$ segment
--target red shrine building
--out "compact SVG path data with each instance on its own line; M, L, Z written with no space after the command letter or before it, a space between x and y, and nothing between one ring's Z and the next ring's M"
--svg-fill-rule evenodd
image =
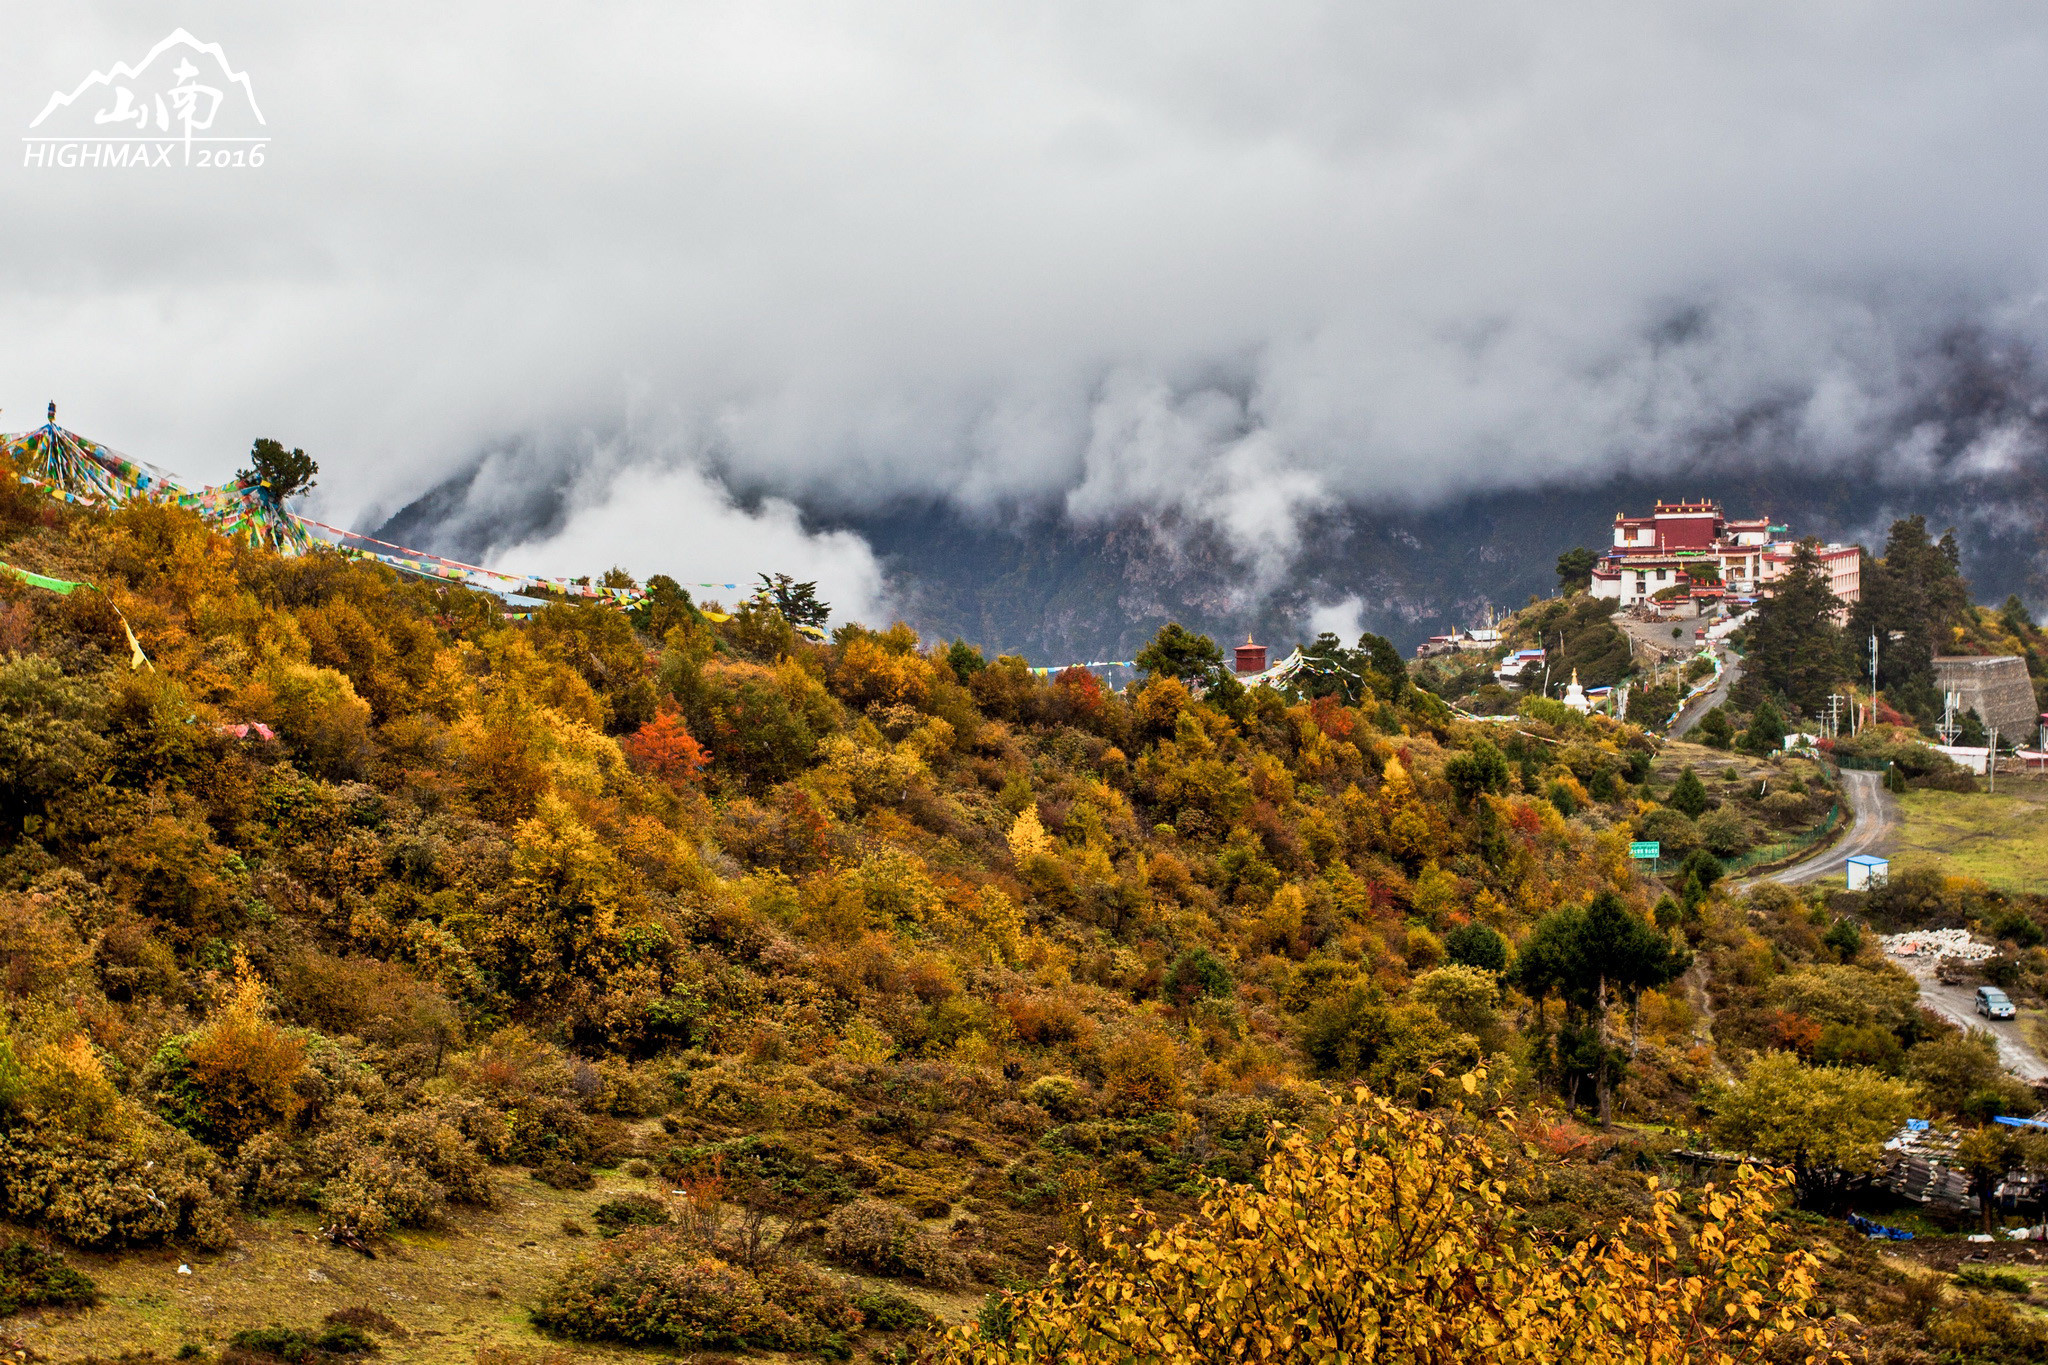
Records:
M1659 500L1649 516L1615 515L1612 546L1592 570L1591 592L1597 597L1616 599L1624 608L1653 600L1678 606L1689 599L1753 599L1768 592L1771 581L1789 572L1795 543L1782 537L1788 528L1770 525L1769 518L1727 519L1718 503L1710 500L1667 503ZM1860 549L1853 545L1831 544L1819 548L1817 557L1835 595L1846 607L1860 598Z

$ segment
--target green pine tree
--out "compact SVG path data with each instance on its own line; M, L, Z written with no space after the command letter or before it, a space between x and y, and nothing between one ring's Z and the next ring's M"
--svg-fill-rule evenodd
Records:
M1753 707L1767 696L1778 695L1809 716L1825 709L1828 695L1851 673L1854 658L1834 617L1840 606L1816 553L1817 542L1809 539L1796 546L1789 572L1776 581L1748 628L1740 700Z
M250 466L237 472L236 479L243 483L261 483L274 501L280 504L315 487L319 465L302 449L288 449L272 438L259 438L253 443L250 455Z
M1740 745L1743 752L1762 757L1781 750L1787 731L1784 716L1767 696L1752 714L1750 723L1741 736Z
M1666 800L1665 804L1695 820L1708 809L1709 801L1705 788L1693 768L1689 764L1684 769Z
M1959 573L1959 550L1951 530L1937 542L1929 538L1924 515L1893 522L1883 558L1864 563L1861 598L1851 620L1851 644L1861 652L1861 669L1869 667L1868 642L1874 633L1878 643L1878 683L1892 705L1926 720L1938 719L1943 705L1934 685L1932 658L1947 645L1951 631L1969 609L1968 584Z

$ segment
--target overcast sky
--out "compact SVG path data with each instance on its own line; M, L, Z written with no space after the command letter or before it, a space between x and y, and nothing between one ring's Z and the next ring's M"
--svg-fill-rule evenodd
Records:
M1295 516L1339 498L1415 498L1662 462L1701 431L1765 400L1788 406L1774 459L1837 460L1898 439L1896 416L1931 340L1960 320L2039 337L2048 192L2048 11L2037 4L1251 3L526 3L5 1L0 106L21 135L52 93L185 27L248 72L273 142L260 170L0 168L0 427L28 426L54 396L67 425L199 480L224 478L259 433L306 446L323 464L318 507L340 520L375 518L495 449L529 452L486 469L523 479L534 456L575 461L575 512L559 536L503 551L537 571L626 566L717 580L795 566L856 608L879 580L856 538L810 536L781 496L862 500L928 490L980 507L1017 495L1061 497L1078 518L1171 507L1216 521L1270 574L1284 572Z

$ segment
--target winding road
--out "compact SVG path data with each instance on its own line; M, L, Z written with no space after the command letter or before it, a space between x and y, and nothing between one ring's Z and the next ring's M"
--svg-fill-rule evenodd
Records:
M1840 771L1843 797L1848 806L1851 824L1841 838L1806 859L1754 879L1749 885L1769 882L1787 885L1802 884L1844 872L1848 857L1881 852L1896 822L1896 811L1890 795L1883 787L1881 773L1844 769Z
M1880 773L1841 769L1843 794L1849 805L1853 824L1836 843L1797 863L1754 879L1741 889L1765 883L1797 885L1843 872L1847 859L1857 854L1881 852L1898 819L1895 804L1883 785ZM2029 1044L2016 1021L1990 1021L1975 1013L1974 985L1949 985L1939 981L1935 959L1904 958L1896 961L1918 982L1921 1004L1963 1029L1987 1031L1995 1040L2001 1063L2009 1072L2031 1083L2048 1082L2048 1061Z

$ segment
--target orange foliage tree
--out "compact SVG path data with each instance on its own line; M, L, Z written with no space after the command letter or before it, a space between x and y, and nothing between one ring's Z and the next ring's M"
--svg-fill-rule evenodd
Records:
M710 759L710 753L690 735L678 711L668 706L622 741L622 747L635 767L679 789L697 780Z

